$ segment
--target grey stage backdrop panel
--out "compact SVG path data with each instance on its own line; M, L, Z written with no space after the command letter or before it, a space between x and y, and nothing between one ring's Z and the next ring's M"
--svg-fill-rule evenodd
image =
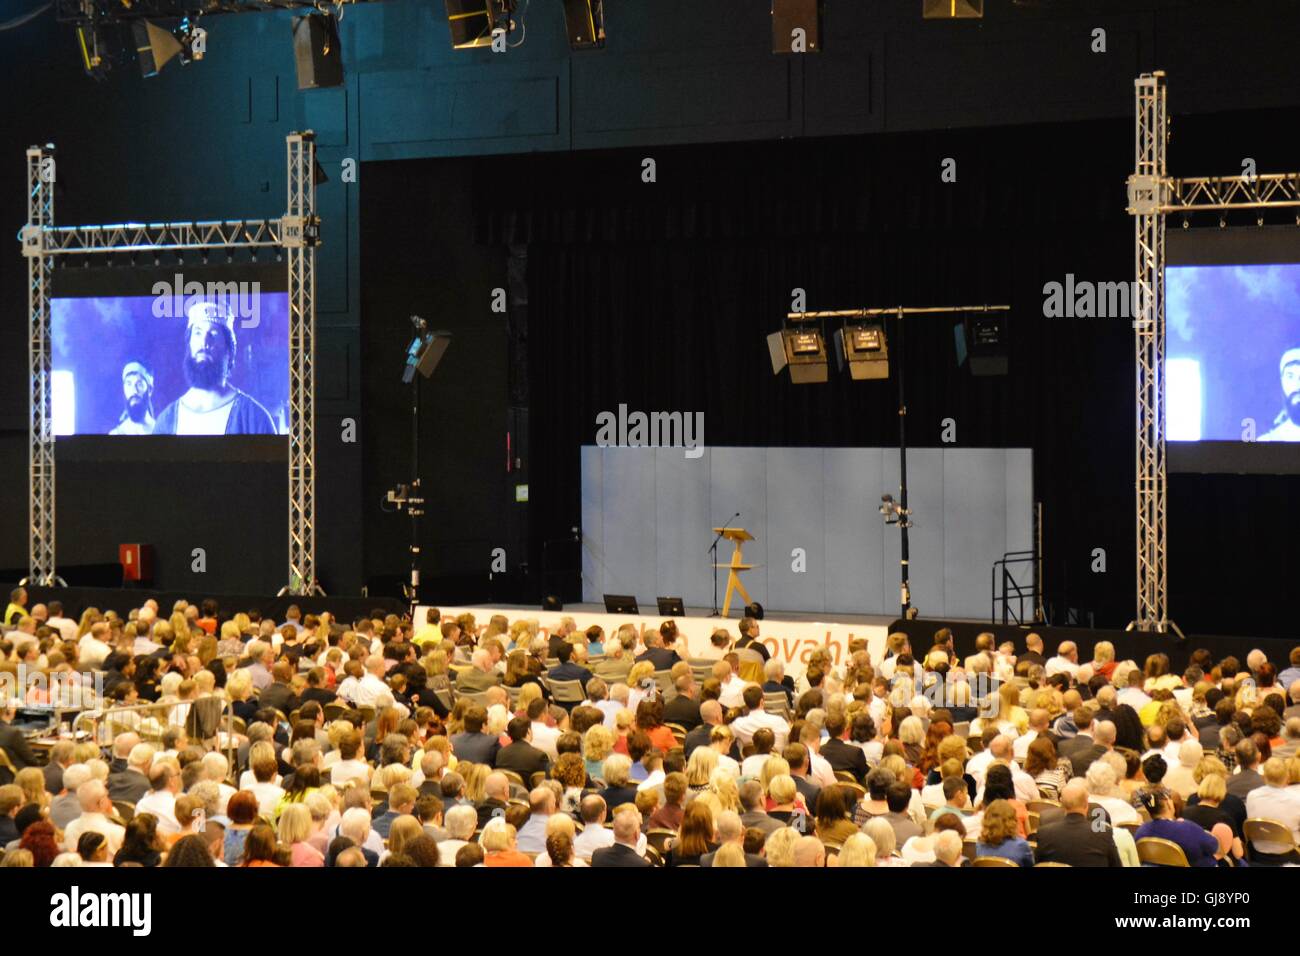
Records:
M705 448L700 458L686 458L681 448L666 447L653 450L656 473L656 565L657 569L655 594L645 594L646 600L660 596L681 596L686 606L709 606L712 600L710 558L707 549L712 536L702 533L709 527L711 450Z
M877 510L882 492L898 495L898 459L894 449L708 448L701 459L685 459L680 448L583 448L581 458L584 543L584 600L599 602L603 593L631 593L649 608L657 595L681 595L689 606L710 606L713 597L707 550L714 528L741 511L735 523L757 537L745 547L745 562L760 565L743 576L751 596L773 611L894 614L899 610L898 573L899 531L885 526ZM984 619L989 615L990 567L1005 552L1032 547L1032 454L1026 449L916 449L909 451L909 504L913 512L910 573L913 603L926 615ZM791 550L805 548L808 570L799 574L791 570ZM719 548L720 563L730 561L730 544ZM718 572L720 599L725 590L725 572Z
M825 608L824 450L815 448L771 448L767 453L768 522L768 559L766 599L760 599L751 590L751 595L765 605L775 608ZM804 554L797 571L794 565L796 548ZM787 493L772 495L772 489L786 489Z

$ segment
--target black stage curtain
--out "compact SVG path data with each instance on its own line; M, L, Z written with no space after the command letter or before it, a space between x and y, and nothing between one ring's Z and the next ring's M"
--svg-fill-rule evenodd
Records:
M1044 283L1074 276L1096 282L1132 280L1133 221L1125 212L1125 181L1133 163L1131 123L1111 122L869 137L662 148L486 160L475 165L479 241L528 244L534 547L580 520L579 447L594 442L596 413L617 409L703 411L708 445L891 446L897 443L896 384L853 382L833 372L828 385L796 386L772 376L764 339L791 306L791 289L805 289L808 310L891 305L1011 303L1011 375L976 379L956 367L951 317L908 319L906 361L909 445L939 447L942 420L954 418L958 447L1032 447L1036 496L1044 505L1048 598L1060 623L1068 607L1081 610L1083 625L1122 626L1134 611L1134 361L1131 325L1123 318L1044 318ZM1174 476L1171 480L1171 608L1184 629L1271 634L1281 625L1267 600L1250 609L1240 600L1247 580L1285 593L1290 548L1266 513L1294 500L1295 478ZM1245 499L1236 511L1206 517L1205 494L1229 492ZM1222 556L1248 545L1256 557L1250 571ZM884 488L863 488L861 506L874 512ZM655 160L657 183L642 182L644 158ZM956 159L956 183L941 180L942 162ZM1092 570L1096 548L1105 550L1105 573ZM1203 159L1216 139L1204 136Z

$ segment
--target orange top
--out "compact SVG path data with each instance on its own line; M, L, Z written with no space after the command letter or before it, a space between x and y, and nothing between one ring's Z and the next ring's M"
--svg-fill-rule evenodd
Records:
M485 867L533 867L533 862L526 854L517 851L495 851L486 855L484 862Z

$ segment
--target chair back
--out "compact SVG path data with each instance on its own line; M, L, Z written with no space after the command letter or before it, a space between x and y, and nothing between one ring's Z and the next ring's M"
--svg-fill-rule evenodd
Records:
M665 703L677 696L677 693L670 670L663 671L655 671L653 675L657 685L658 690L662 698Z
M497 771L502 773L510 782L522 788L526 787L526 783L520 774L514 771L506 769L501 769Z
M133 817L135 812L134 805L126 801L112 801L115 813L125 823L129 823Z
M688 732L683 725L669 722L665 722L665 726L672 732L678 744L683 744Z
M696 683L701 684L712 676L713 660L696 658L698 659L689 659L687 663Z
M736 650L739 660L739 676L747 682L761 685L765 679L764 667L766 662L762 655L751 647L747 646Z
M971 865L975 867L1004 867L1019 868L1019 864L1006 858L998 856L982 856L974 859Z
M677 836L676 832L670 829L662 828L651 828L646 834L647 841L648 845L652 847L661 855L666 854L671 843Z
M580 680L550 680L550 690L556 704L580 703L586 698Z
M1070 867L1070 864L1059 862L1041 862L1033 864L1035 868L1048 867Z
M763 699L764 710L768 713L782 718L789 721L792 715L790 710L788 698L784 692L764 692Z
M191 702L186 718L186 734L190 739L198 741L208 741L217 736L222 715L225 708L225 701L218 697L204 697Z
M1182 848L1173 841L1156 837L1147 837L1136 841L1139 859L1144 864L1185 868L1189 866L1187 858Z
M1054 800L1039 799L1027 801L1026 806L1027 811L1041 815L1050 808L1060 808L1060 803Z
M1293 833L1289 827L1277 820L1265 818L1250 818L1243 823L1242 833L1251 849L1260 852L1256 847L1257 842L1286 847L1281 853L1292 853L1298 848ZM1278 855L1276 849L1267 855Z
M976 852L977 848L977 841L973 839L965 839L962 846L963 856L973 863L977 858Z

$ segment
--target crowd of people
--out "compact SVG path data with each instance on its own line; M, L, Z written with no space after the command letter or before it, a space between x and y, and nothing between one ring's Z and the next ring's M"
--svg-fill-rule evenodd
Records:
M881 661L859 640L838 661L830 649L815 650L796 680L769 653L752 618L692 649L669 620L659 628L580 629L571 617L549 632L527 618L428 615L423 622L377 612L346 624L291 608L281 623L249 610L225 616L215 602L178 603L166 614L151 600L124 616L90 607L74 621L57 604L29 606L20 588L7 608L0 660L48 674L43 704L75 687L97 696L70 734L39 756L11 721L24 698L0 703L0 845L2 866L285 867L371 866L606 867L1136 866L1151 861L1210 867L1294 863L1300 829L1300 647L1281 670L1260 650L1216 661L1198 649L1178 674L1163 653L1129 662L1101 641L1088 662L1066 641L1051 656L1032 632L1023 650L985 633L963 660L945 628L918 654L904 633L891 634Z

